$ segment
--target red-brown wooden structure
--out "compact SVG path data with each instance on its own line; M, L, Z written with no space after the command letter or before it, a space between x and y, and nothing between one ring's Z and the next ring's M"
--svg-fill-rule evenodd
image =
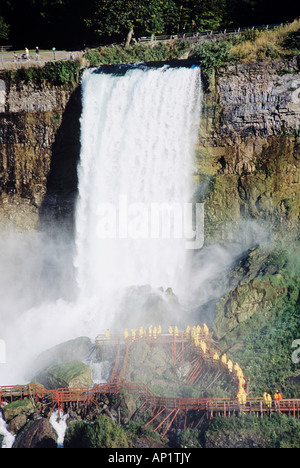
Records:
M112 336L98 335L95 341L96 346L113 345L117 347L115 363L111 375L110 382L97 384L91 387L77 388L62 388L49 390L38 384L4 386L0 387L0 406L21 399L28 398L54 410L55 409L66 411L68 407L86 405L97 404L103 395L117 395L123 390L136 394L136 399L139 403L139 410L152 408L152 416L146 425L158 423L154 430L156 431L163 427L162 439L177 418L181 417L185 429L187 425L187 414L192 411L211 419L216 415L221 415L225 417L243 413L254 414L262 416L277 412L284 413L299 419L300 399L284 399L278 402L273 401L271 405L266 403L263 398L248 398L242 403L236 398L180 398L160 397L144 384L135 382L125 382L126 368L130 347L136 341L145 339L149 346L170 344L172 358L175 363L183 359L186 350L193 356L191 369L186 378L186 382L196 382L201 375L201 370L203 363L208 362L216 368L215 381L224 369L224 364L214 359L214 353L218 346L207 334L200 337L208 345L204 354L186 332L175 335L166 334L155 337L129 337L125 340L120 335ZM121 347L123 347L123 358L121 354ZM235 378L231 372L231 379Z

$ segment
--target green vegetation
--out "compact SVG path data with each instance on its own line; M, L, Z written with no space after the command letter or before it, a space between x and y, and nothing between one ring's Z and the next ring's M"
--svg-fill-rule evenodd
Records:
M292 24L279 27L271 31L265 30L246 30L240 34L215 42L207 42L195 47L191 55L200 62L204 75L210 80L213 75L215 69L227 63L236 63L254 61L261 59L268 59L285 58L299 54L300 45L299 41L300 33L300 20L295 20Z
M55 364L48 367L39 372L35 377L36 381L44 386L49 389L53 388L68 387L85 387L91 385L92 381L90 367L86 364L80 361L72 361L59 364Z
M227 63L235 63L266 58L285 58L297 54L300 47L299 42L300 21L296 20L290 25L279 27L271 31L264 30L260 31L254 30L247 30L236 36L216 41L209 41L197 46L191 46L188 41L178 40L171 43L160 43L156 45L149 45L137 44L125 48L121 46L100 47L96 49L91 49L85 54L85 58L90 62L91 66L98 66L104 64L117 64L139 62L164 61L181 58L188 53L190 57L200 62L204 76L210 81L215 69Z
M23 413L29 413L33 411L33 404L30 399L25 398L22 400L18 400L11 403L5 406L4 405L3 412L5 420L9 421L13 419L15 417Z
M238 325L234 330L226 334L221 341L221 346L226 349L230 357L238 361L250 382L250 396L261 396L265 391L273 393L278 388L282 391L285 398L300 398L300 389L295 376L299 374L299 365L292 361L293 350L292 345L293 341L299 338L300 320L300 298L299 294L300 286L299 273L300 251L298 245L290 248L280 247L273 255L273 265L265 264L265 268L275 267L279 273L269 276L264 276L255 280L257 285L261 284L265 292L264 300L261 305L251 317ZM230 354L231 349L238 349Z
M297 55L297 51L299 50L299 39L300 21L299 19L288 25L276 28L270 31L266 30L258 31L250 31L233 40L232 55L239 60L246 61L268 58L272 58L274 59L291 55Z
M2 73L8 81L15 82L33 83L37 85L48 84L59 86L67 84L70 84L74 86L79 83L80 79L82 66L80 60L68 61L49 62L43 67L39 67L21 68L17 70L10 70Z
M229 61L233 58L231 52L231 44L228 40L224 40L219 42L208 42L196 47L193 54L193 58L199 61L204 75L208 78L212 76L214 69L219 67Z
M189 49L189 44L184 41L177 41L176 43L169 45L171 44L160 43L152 47L145 45L139 44L124 48L120 46L112 47L102 47L88 51L85 55L85 58L90 61L91 66L98 66L102 64L116 64L140 62L165 61L179 58Z
M300 53L300 31L299 29L290 33L286 38L284 42L284 46L289 49L293 51L293 53L298 54Z
M82 422L76 422L70 425L66 433L64 444L65 448L128 448L130 443L125 430L113 422L113 420L105 416L102 416L92 423Z
M127 0L116 0L112 3L105 0L96 0L92 17L86 20L86 24L100 37L106 36L112 39L117 37L119 40L126 37L126 46L129 46L131 40L134 34L141 35L162 34L168 26L168 22L174 22L176 15L176 3L172 0L150 0L146 1L136 0L131 0L129 9Z
M203 420L194 429L190 427L185 430L176 428L170 429L166 442L168 447L207 448L300 448L299 425L299 420L280 414L274 414L268 417L260 418L247 415L229 418L216 417L211 421ZM141 447L144 441L153 446L160 446L160 440L159 435L148 428L143 428L144 424L151 417L148 413L145 418L136 422L132 421L126 427L121 427L110 418L106 416L102 416L93 422L79 421L69 425L66 434L64 444L64 448L122 448Z
M269 417L261 418L257 418L245 415L239 418L227 418L217 417L209 424L205 436L206 445L214 446L218 446L217 442L226 442L226 438L233 441L236 440L236 445L240 448L300 448L299 425L299 420L283 415L277 414Z
M0 16L0 40L4 40L4 41L9 39L9 36L10 26L7 24L2 16Z
M85 59L93 66L156 61L165 61L182 58L188 56L201 64L202 71L209 84L211 84L214 73L217 68L228 63L235 63L265 58L285 58L299 54L300 20L295 20L291 25L283 26L271 31L261 31L251 30L245 31L239 35L213 42L209 41L199 45L193 46L187 40L176 40L168 43L148 44L137 44L126 47L120 46L108 46L91 49L86 52ZM48 84L57 86L69 84L74 86L78 84L81 76L82 64L80 60L48 62L44 67L21 68L15 71L11 70L4 72L6 79L17 82L33 83L37 85Z

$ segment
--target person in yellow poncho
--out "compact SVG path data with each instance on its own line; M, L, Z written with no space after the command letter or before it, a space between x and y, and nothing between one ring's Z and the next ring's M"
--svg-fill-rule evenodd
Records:
M247 395L244 389L243 388L239 388L239 390L237 394L237 398L239 402L241 405L245 405L247 400Z

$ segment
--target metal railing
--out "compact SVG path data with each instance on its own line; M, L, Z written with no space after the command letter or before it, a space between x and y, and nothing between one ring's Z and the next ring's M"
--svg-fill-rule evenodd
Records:
M4 52L9 51L12 47L12 45L3 45L1 46L0 47L0 52Z
M193 32L181 33L169 35L156 36L142 37L138 39L138 42L148 42L165 41L179 39L190 39L205 38L205 37L209 38L217 36L224 36L237 35L245 31L254 30L262 31L263 30L272 30L289 24L291 23L283 23L279 24L270 24L254 26L249 26L233 28L227 28L220 30L209 30Z

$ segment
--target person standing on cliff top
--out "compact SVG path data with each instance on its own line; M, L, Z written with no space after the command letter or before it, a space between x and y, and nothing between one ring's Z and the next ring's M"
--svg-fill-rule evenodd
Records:
M39 61L39 48L40 47L36 46L36 61Z
M26 55L26 59L29 60L29 50L26 46L25 51Z

